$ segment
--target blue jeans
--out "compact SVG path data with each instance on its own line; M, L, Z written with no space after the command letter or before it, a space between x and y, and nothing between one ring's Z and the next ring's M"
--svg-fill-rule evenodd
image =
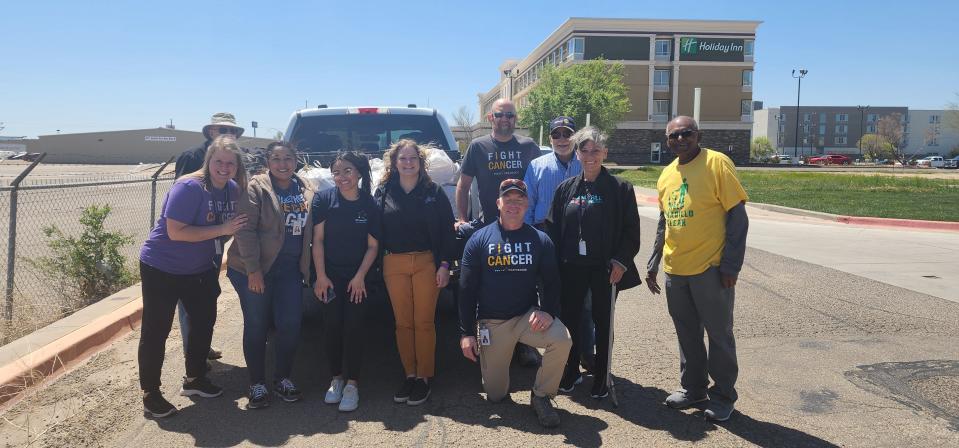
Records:
M239 297L244 320L243 349L251 384L265 383L265 364L267 336L272 324L275 329L274 340L275 362L274 379L278 380L290 377L294 356L300 335L302 314L301 298L302 294L302 275L299 270L299 257L280 255L264 278L265 290L264 294L254 293L248 289L248 276L232 268L227 269L227 275Z

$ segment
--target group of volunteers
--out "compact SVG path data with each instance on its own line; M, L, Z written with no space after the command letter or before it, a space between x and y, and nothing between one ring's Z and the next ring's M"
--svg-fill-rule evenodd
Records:
M591 126L578 130L572 117L557 117L549 123L552 152L542 156L534 140L514 134L518 114L512 102L502 99L495 102L488 116L493 132L472 141L463 160L454 205L426 171L431 145L405 139L394 142L384 153L385 173L374 186L368 157L357 152L339 152L330 167L335 187L320 191L297 174L297 150L291 143L276 141L266 147L267 172L248 177L236 139L243 131L231 114L217 113L203 131L208 140L201 147L185 152L177 163L178 178L165 198L160 217L140 253L143 303L142 329L138 355L140 382L146 414L161 418L177 412L160 391L165 345L178 306L186 367L180 395L216 398L223 390L208 379L209 359L221 356L211 345L219 288L218 275L225 256L227 275L239 298L243 316L243 351L249 375L248 410L270 406L274 396L290 403L303 396L290 377L303 321L303 287L310 287L322 311L323 339L331 380L323 400L345 412L358 409L369 271L380 265L394 316L397 348L405 376L392 400L414 406L428 401L435 369L436 336L434 319L439 291L449 284L451 265L460 264L458 308L463 356L479 364L486 399L496 403L510 394L510 364L515 354L539 364L529 403L543 427L556 427L561 421L551 399L559 392L570 394L585 380L581 363L592 373L590 396L600 400L610 395L612 312L618 292L640 285L642 275L634 261L640 246L640 222L634 188L605 168L607 135ZM744 206L747 199L731 160L725 154L700 147L698 123L681 115L666 125L666 142L677 158L664 169L657 184L660 212L654 247L645 272L646 287L655 295L664 290L680 348L680 388L664 400L670 408L702 407L707 420L727 421L734 409L738 368L733 331L734 286L743 263L748 222ZM473 179L483 216L467 223ZM266 379L266 347L269 334L276 359L271 384ZM656 280L661 262L666 273L663 289ZM457 237L467 240L461 254Z

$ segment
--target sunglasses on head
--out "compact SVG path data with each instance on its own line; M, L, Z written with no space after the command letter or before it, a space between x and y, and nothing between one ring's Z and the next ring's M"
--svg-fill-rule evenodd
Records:
M550 136L555 139L564 138L568 139L572 136L572 132L571 132L567 130L554 130L554 131L550 133Z
M698 131L691 129L686 129L681 131L676 131L672 133L667 134L668 139L672 140L676 140L680 137L684 138L688 138Z
M511 119L513 118L517 115L513 112L495 112L492 114L494 118L501 118L506 117L504 118Z

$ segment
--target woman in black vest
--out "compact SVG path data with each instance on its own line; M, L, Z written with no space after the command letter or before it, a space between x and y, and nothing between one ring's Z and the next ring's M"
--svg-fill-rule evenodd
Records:
M435 332L434 319L437 300L440 290L448 284L450 263L456 257L452 207L441 187L431 180L425 168L428 152L436 149L403 138L390 147L384 156L386 170L374 197L383 212L382 246L384 250L383 273L396 320L396 336L398 348L406 377L394 397L394 402L418 405L427 400L430 393L429 382L434 373L435 349Z
M607 155L606 135L594 127L587 127L573 134L571 141L583 168L581 175L566 180L558 186L547 219L547 228L555 245L560 264L562 282L561 303L561 321L566 322L581 322L583 301L587 291L592 293L592 313L596 334L596 357L591 397L599 399L608 395L607 382L609 351L611 292L613 284L620 291L640 285L640 278L633 260L639 249L640 238L639 219L634 191L631 184L610 174L602 165ZM560 387L561 392L571 392L582 380L578 360L578 325L567 325L574 341Z

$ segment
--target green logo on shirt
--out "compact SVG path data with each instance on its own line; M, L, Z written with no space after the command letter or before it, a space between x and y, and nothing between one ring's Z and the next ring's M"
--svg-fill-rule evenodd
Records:
M694 210L686 210L686 198L688 190L687 178L683 178L683 182L679 188L670 193L667 202L667 207L664 213L669 227L686 227L686 218L690 218L694 216Z

